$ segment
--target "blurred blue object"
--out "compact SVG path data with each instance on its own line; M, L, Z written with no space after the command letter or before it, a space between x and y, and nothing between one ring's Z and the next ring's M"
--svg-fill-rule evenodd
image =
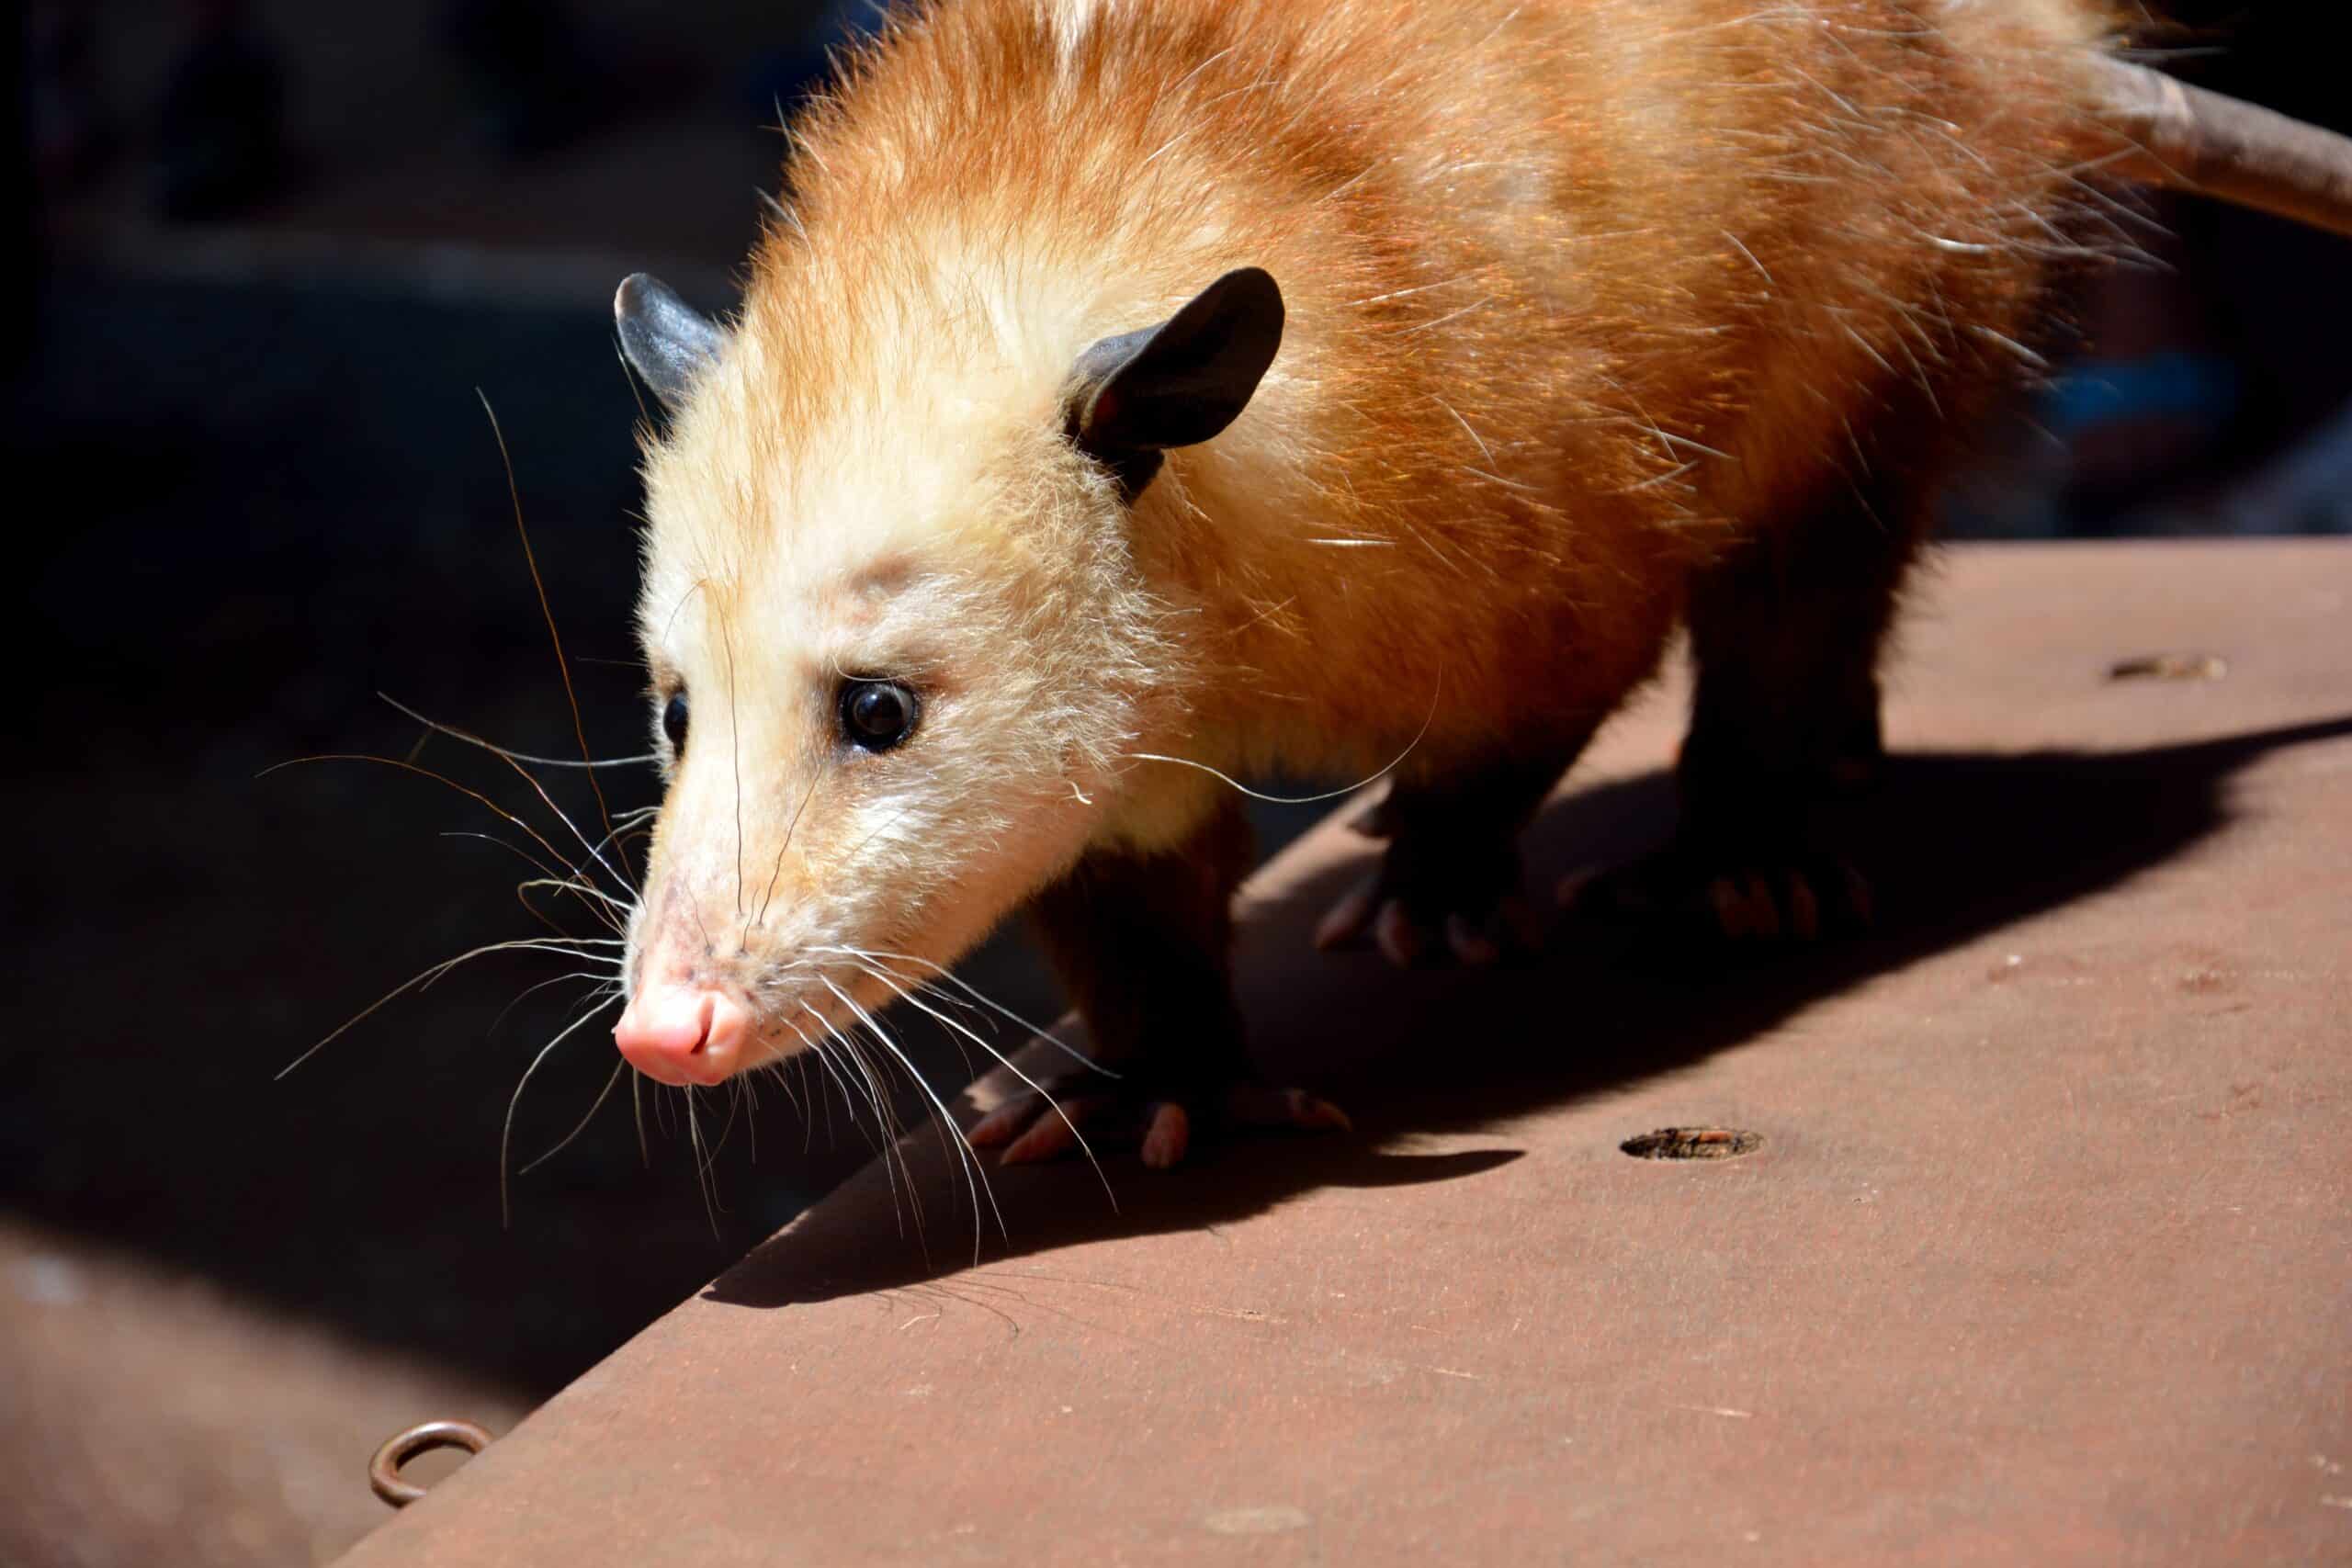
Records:
M2188 420L2213 428L2226 423L2238 410L2243 389L2237 367L2227 358L2182 350L2163 350L2136 359L2082 363L2052 381L2037 399L2037 419L2051 434L2069 445L2095 426L2122 420L2162 418Z

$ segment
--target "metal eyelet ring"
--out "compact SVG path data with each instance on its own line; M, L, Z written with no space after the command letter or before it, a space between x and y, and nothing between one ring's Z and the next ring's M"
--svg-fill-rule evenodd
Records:
M426 1488L401 1479L401 1467L424 1453L442 1448L460 1449L470 1454L478 1454L492 1441L490 1432L477 1424L463 1420L439 1420L425 1422L395 1434L381 1444L369 1461L368 1475L373 1493L391 1507L401 1508L427 1495Z

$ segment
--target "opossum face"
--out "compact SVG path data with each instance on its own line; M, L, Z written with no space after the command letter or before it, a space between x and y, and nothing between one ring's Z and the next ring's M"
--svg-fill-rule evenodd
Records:
M1058 373L968 355L917 374L839 382L820 397L776 385L783 367L752 321L730 339L647 280L631 279L618 301L624 349L677 417L670 438L648 453L645 574L639 621L667 787L628 940L629 1001L615 1038L635 1066L663 1082L707 1084L809 1047L929 979L1081 852L1172 683L1172 644L1126 550L1127 502L1157 467L1162 434L1204 440L1238 412L1203 413L1200 395L1180 397L1183 418L1151 404L1181 347L1193 382L1201 383L1198 333L1135 333L1098 343ZM1245 400L1273 352L1262 330L1244 344ZM1241 286L1258 325L1280 305L1270 283Z

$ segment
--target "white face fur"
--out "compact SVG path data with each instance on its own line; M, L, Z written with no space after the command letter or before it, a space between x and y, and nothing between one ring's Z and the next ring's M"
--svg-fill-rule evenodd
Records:
M1098 838L1130 833L1150 804L1125 784L1136 751L1172 745L1189 677L1168 614L1141 580L1128 549L1132 502L1170 447L1209 440L1241 412L1279 349L1283 309L1273 279L1254 267L1227 271L1157 325L1097 338L1017 269L995 267L996 293L922 278L876 288L869 276L753 298L737 332L726 335L644 277L624 283L616 305L624 352L678 415L670 437L649 448L641 630L668 784L626 959L630 1004L616 1039L645 1070L701 1083L806 1049L950 962Z
M879 400L849 387L820 411L775 396L768 357L750 338L728 343L698 377L669 440L649 451L641 633L668 786L628 949L631 996L662 986L735 998L750 1010L752 1036L734 1071L794 1054L954 959L1082 849L1123 753L1136 746L1143 695L1157 684L1155 616L1125 557L1124 508L1059 431L1057 378L982 371L914 397L903 384L886 422Z

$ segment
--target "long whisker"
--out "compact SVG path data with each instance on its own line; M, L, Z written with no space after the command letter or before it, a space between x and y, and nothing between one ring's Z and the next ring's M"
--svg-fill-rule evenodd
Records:
M865 1139L867 1135L856 1117L854 1105L850 1099L846 1080L832 1062L830 1045L842 1038L835 1027L805 1000L800 1005L820 1026L821 1032L811 1043L814 1053L840 1092L852 1127ZM897 1173L886 1154L889 1143L876 1145L868 1138L869 1146L878 1156L883 1156L883 1168L892 1194L894 1216L899 1213ZM899 1220L900 1229L903 1235L903 1220ZM882 1124L877 1113L877 1126Z
M511 1204L509 1188L509 1162L514 1119L520 1099L528 1083L555 1049L566 1039L599 1015L605 1003L599 1001L568 1024L548 1042L534 1057L518 1081L506 1111L501 1138L499 1179L503 1229L511 1228Z
M593 756L586 740L580 708L543 579L539 571L525 523L513 463L496 416L485 394L478 388L476 392L490 420L506 473L514 519L554 650L573 720L582 761L593 763ZM600 817L609 836L613 825L593 765L587 774L599 807Z
M489 834L467 831L450 831L443 837L478 839L509 851L548 874L518 882L514 890L518 903L539 922L560 937L605 946L626 947L627 929L624 919L633 908L632 903L614 897L576 875L558 876L518 848ZM614 934L609 938L574 938L560 922L534 903L527 895L542 888L578 898L601 926Z
M719 617L720 629L727 658L728 676L729 723L734 782L735 855L737 920L741 921L744 916L742 861L743 841L742 822L742 790L741 772L740 711L737 704L736 664L732 645L730 618L722 613Z
M841 1098L853 1130L878 1153L870 1136L857 1118L847 1083L828 1048L828 1042L833 1032L831 1025L805 1002L801 1006L821 1025L822 1032L813 1040L791 1020L784 1021L807 1044L828 1080L831 1082ZM828 1135L831 1139L830 1100L825 1100Z
M752 920L754 927L763 924L781 872L783 862L799 821L823 775L821 772L812 775L799 805L787 826L787 830L779 848L769 883L764 890L759 908Z
M605 824L607 832L602 840L593 844L528 771L510 759L503 759L514 772L525 780L550 811L588 852L592 859L622 886L634 894L636 889L628 876L606 861L602 853L601 845L612 841L616 832L608 818ZM603 803L599 794L600 810Z
M590 939L573 939L529 938L486 944L427 967L388 992L300 1054L274 1076L275 1080L284 1078L333 1042L401 996L412 990L427 987L443 976L472 959L505 951L554 952L577 961L594 957L565 943Z
M1118 1209L1116 1197L1098 1159L1077 1125L1054 1097L1003 1053L961 1022L931 1007L901 988L898 993L910 1005L978 1045L1039 1097L1069 1130L1094 1170L1114 1212ZM891 984L890 976L869 969L887 984Z
M517 1168L514 1174L518 1177L526 1175L567 1148L587 1127L610 1096L625 1072L628 1071L628 1063L618 1061L599 1094L577 1124L560 1140L536 1158Z
M707 1149L706 1158L706 1168L711 1171L715 1179L715 1162L729 1139L743 1105L741 1081L739 1077L725 1080L724 1087L728 1090L729 1105L727 1119L723 1123L719 1136Z
M905 1066L910 1078L944 1116L944 1111L901 1049L873 1015L828 977L820 975L815 977L832 995L854 1012L871 1035ZM912 1168L907 1165L904 1152L901 1148L898 1157L909 1179L909 1187L919 1225L921 1221L920 1196L913 1179ZM976 1247L978 1218L976 1195L975 1204Z
M838 946L813 945L808 950L878 962L884 960L913 964L932 971L944 980L964 991L972 999L1058 1049L1075 1062L1108 1078L1116 1080L1123 1075L1097 1062L1043 1026L1026 1019L981 992L949 969L931 960L906 953Z
M885 1158L895 1158L902 1176L917 1241L929 1259L922 1190L906 1153L905 1131L899 1119L895 1099L890 1092L887 1075L875 1067L854 1032L844 1031L838 1036L857 1061L872 1085L876 1106L887 1111ZM866 1032L878 1041L882 1038L878 1025L869 1020L865 1026Z
M983 1017L983 1010L967 997L952 992L933 979L917 978L911 982L915 987L942 1004L976 1018ZM888 967L884 961L900 956L875 950L850 948L842 950L867 962L883 965L889 979L900 985L908 983L908 976ZM1023 1024L1023 1029L1030 1029L1031 1025Z
M575 880L548 876L526 881L518 885L518 889L546 888L587 897L605 907L604 912L608 915L614 909L625 913L635 908L631 901L616 897L590 886Z
M790 1065L810 1103L824 1112L829 1136L831 1133L830 1101L823 1097L821 1085L810 1086L808 1068L809 1059L815 1049L814 1044L795 1021L787 1018L780 1021L800 1038L806 1050L791 1056ZM797 1096L794 1102L803 1128L803 1155L808 1154L813 1138L814 1122L801 1108L801 1102ZM779 1078L783 1078L785 1063L779 1061L775 1066Z
M632 1073L631 1077L631 1092L632 1111L640 1153L641 1168L650 1169L650 1144L645 1124L642 1089L646 1080L642 1075Z
M1442 686L1442 679L1429 711L1414 738L1384 767L1356 783L1336 789L1299 797L1277 796L1250 788L1215 767L1190 759L1158 753L1123 753L1125 759L1164 762L1186 767L1210 774L1250 798L1283 806L1315 804L1351 794L1392 773L1408 758L1426 736L1437 712Z
M801 1112L799 1099L786 1070L786 1061L779 1059L763 1064L758 1070L760 1074L772 1079L786 1096L796 1120L806 1121Z
M886 1160L893 1156L900 1131L886 1089L873 1070L871 1063L858 1048L854 1037L845 1032L836 1029L831 1035L859 1076L865 1086L881 1139L881 1151Z
M716 1196L707 1166L703 1157L703 1144L693 1089L690 1085L684 1090L684 1102L690 1145L695 1161L697 1184L705 1201L707 1218L715 1240L721 1236Z
M527 987L502 1009L485 1032L485 1037L494 1036L508 1016L527 998L540 991L573 981L586 980L598 982L598 990L603 991L616 986L616 976L582 970L569 972Z
M411 761L368 753L325 753L288 760L266 768L254 775L256 781L294 766L344 761L375 762L437 782L475 801L525 832L558 863L569 867L571 863L542 835L523 819L483 795L440 773Z
M800 1038L805 1049L773 1064L779 1079L783 1078L787 1062L798 1078L800 1087L807 1094L808 1107L821 1110L825 1115L830 1135L830 1103L823 1095L821 1084L812 1086L808 1080L808 1064L814 1052L814 1044L794 1021L787 1018L778 1021ZM795 1109L803 1128L803 1155L812 1147L814 1119L808 1115L798 1096L794 1099Z
M757 1167L757 1115L759 1108L757 1102L757 1078L755 1075L744 1074L733 1080L741 1089L748 1108L745 1124L750 1146L750 1161L752 1167Z
M660 761L658 753L607 759L579 760L532 755L499 745L477 734L442 721L435 720L379 690L375 695L392 708L427 729L475 746L509 761L546 767L578 769L602 769L654 764Z
M440 835L447 838L477 840L507 851L542 873L542 876L517 885L518 900L537 919L560 934L566 934L560 926L521 896L526 890L536 887L547 887L591 900L589 911L617 934L624 929L606 908L598 908L593 899L626 911L630 906L574 875L560 876L537 856L494 835L473 830L448 830Z
M893 1053L910 1078L931 1103L936 1122L944 1134L953 1134L953 1151L956 1155L971 1191L973 1221L975 1225L974 1262L979 1258L982 1219L979 1205L983 1193L1001 1235L1010 1235L986 1174L960 1125L956 1122L939 1095L922 1077L905 1050L886 1039L883 1043ZM829 980L821 982L844 1003L852 1006L846 994ZM892 986L909 1002L913 1000L903 988Z

